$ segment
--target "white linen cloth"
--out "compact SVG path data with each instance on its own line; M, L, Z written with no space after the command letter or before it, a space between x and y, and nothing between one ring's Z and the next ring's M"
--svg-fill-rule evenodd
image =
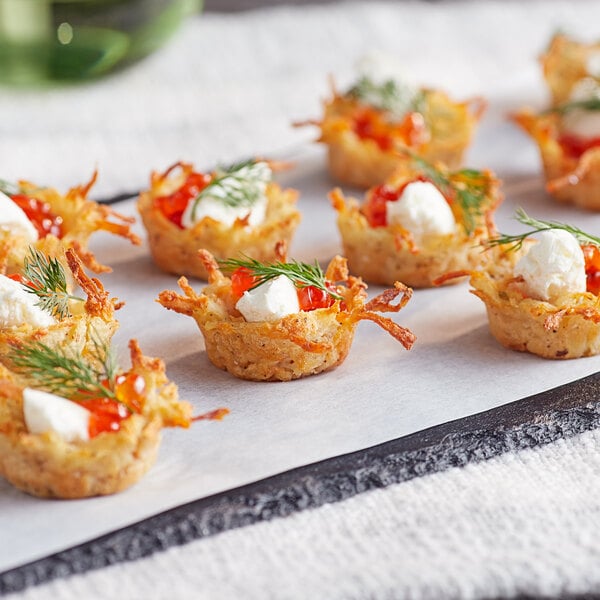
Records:
M355 59L376 47L399 57L417 82L443 88L461 97L493 91L493 100L507 110L529 103L542 105L546 98L536 58L554 31L561 28L585 40L599 35L600 7L597 2L531 2L524 4L494 1L438 4L366 2L306 7L282 7L230 15L206 15L190 21L170 45L138 66L106 80L77 87L32 91L3 89L0 93L0 166L4 179L25 178L63 188L86 179L96 165L101 172L95 195L100 197L145 186L151 168L161 169L180 158L208 167L248 155L281 153L313 137L314 133L290 128L290 120L319 116L321 99L327 95L326 76L333 72L342 86L350 80ZM600 460L597 455L600 434L592 432L558 443L408 482L288 518L232 531L142 560L47 584L20 594L23 598L355 598L477 598L531 594L559 596L599 590ZM499 146L491 151L502 157L512 152L514 176L536 153L529 141L518 148ZM477 160L477 140L467 162L481 167Z

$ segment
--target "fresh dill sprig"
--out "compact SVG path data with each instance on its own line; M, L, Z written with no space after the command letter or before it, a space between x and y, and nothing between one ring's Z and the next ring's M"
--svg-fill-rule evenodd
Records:
M9 354L9 358L17 372L35 382L36 387L71 400L83 400L101 397L118 400L116 394L110 387L115 378L114 363L111 352L107 345L95 340L91 360L87 361L80 356L68 354L64 349L51 347L39 341L29 341L20 346L13 348Z
M16 184L0 178L0 191L9 196L20 194L21 190L20 186Z
M72 295L68 293L66 277L64 269L60 262L55 258L49 258L34 247L30 247L28 254L24 260L23 275L26 281L22 284L26 291L37 296L40 300L35 304L48 313L61 319L70 316L69 300L84 301L83 299Z
M521 234L511 235L500 234L498 237L490 239L486 242L486 246L491 246L507 245L509 251L520 249L527 238L537 233L552 230L563 230L572 234L580 244L589 244L600 247L600 238L589 234L576 227L554 221L549 221L539 220L528 216L522 208L518 208L515 214L516 220L525 225L529 226L531 229L526 232Z
M195 220L197 208L200 202L207 197L216 198L225 205L231 207L252 207L264 193L266 185L271 179L271 170L266 162L252 159L237 163L225 168L217 169L213 179L198 195L194 200L191 218Z
M390 112L396 117L400 117L411 111L422 112L423 108L424 95L422 91L415 91L407 85L403 85L394 79L387 80L380 84L376 83L367 76L363 76L358 80L356 84L349 89L346 95L350 97L366 103L376 108Z
M557 113L563 115L577 109L581 109L591 111L595 111L600 110L600 97L587 98L587 99L571 101L546 110L543 114Z
M268 264L259 262L246 256L244 259L230 259L219 261L219 264L223 269L232 271L241 267L246 268L255 279L255 284L249 289L254 289L267 282L281 275L285 276L293 282L297 287L301 288L313 286L327 293L336 299L342 299L342 297L333 290L327 287L324 274L317 260L312 264L299 262L295 260L287 263L277 262Z
M463 216L463 226L467 235L471 235L476 227L476 220L483 215L490 184L490 178L486 173L473 169L463 169L446 174L424 159L409 151L405 150L409 155L415 165L443 194L456 202L460 208Z

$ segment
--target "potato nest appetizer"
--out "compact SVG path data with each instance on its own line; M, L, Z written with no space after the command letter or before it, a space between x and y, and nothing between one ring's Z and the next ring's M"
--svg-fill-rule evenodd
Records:
M529 352L548 359L570 359L600 354L600 239L585 233L577 228L550 221L540 221L529 217L520 209L516 217L521 223L532 226L532 230L526 233L510 236L500 236L487 242L492 258L485 270L448 274L445 278L469 274L473 293L483 301L486 307L491 334L505 347L522 352ZM580 265L567 266L564 247L545 240L543 249L525 267L522 259L528 257L538 245L528 236L534 233L545 235L556 230L572 234L570 245L580 246ZM523 273L530 273L539 288L542 283L546 296L541 296ZM579 281L576 270L581 268L579 288L573 286L573 281ZM549 265L544 266L540 260L544 253L548 256L542 260ZM558 264L563 276L555 269Z
M74 383L62 382L71 393L70 398L91 411L90 424L105 425L90 434L89 440L66 441L54 431L33 434L29 432L25 421L23 391L25 386L20 376L0 366L0 474L17 488L35 496L53 498L81 498L116 493L137 482L153 464L159 448L161 427L170 426L188 427L191 422L191 407L188 403L179 401L176 386L168 381L162 361L143 356L137 343L132 339L130 346L132 367L128 372L119 374L102 373L108 378L102 382L83 379ZM30 354L44 352L47 360L49 348L33 344L20 348L31 358ZM104 392L95 394L86 384ZM74 356L60 353L58 357ZM82 367L77 357L77 368ZM109 415L113 420L106 424Z
M553 105L559 105L568 101L576 84L581 80L591 76L600 77L600 72L594 73L589 72L588 62L592 56L600 56L600 42L587 44L575 41L562 34L557 34L552 39L547 51L542 55L541 60L544 77L551 91Z
M504 346L517 351L529 352L548 359L565 359L596 355L600 352L600 301L598 296L589 292L567 296L558 304L550 303L526 297L522 289L522 280L513 276L511 268L513 262L511 258L500 264L497 272L475 272L471 274L470 282L473 287L472 293L485 302L491 334Z
M13 276L29 291L33 291L39 302L55 319L55 323L42 328L26 322L18 326L0 328L0 362L10 367L10 348L28 341L37 341L54 348L68 348L70 352L86 358L92 353L98 343L105 344L109 343L118 326L118 322L114 317L114 312L122 307L123 303L111 298L98 279L89 277L84 271L82 262L73 249L66 249L65 258L74 279L86 296L85 300L69 294L67 280L60 262L56 259L49 259L33 248L25 260L24 275Z
M108 206L99 204L87 198L90 190L97 180L96 171L87 184L71 188L64 196L53 188L43 188L24 180L15 185L3 184L0 190L6 193L25 213L37 231L39 239L33 245L43 252L55 256L61 253L56 249L62 247L75 249L87 268L97 273L111 271L110 267L100 264L88 247L89 238L97 231L105 231L128 239L137 246L142 241L130 230L134 219L121 215ZM0 272L9 273L19 272L31 241L22 235L0 227Z
M537 115L530 111L524 110L513 116L515 122L534 139L538 146L546 180L546 191L561 202L570 203L592 211L600 211L600 146L591 145L587 148L573 148L569 137L563 137L561 129L561 115L557 112L550 112Z
M313 124L320 127L321 133L318 141L327 145L329 170L334 179L341 183L365 189L381 183L389 178L407 156L398 150L407 149L429 161L441 162L454 170L462 164L464 152L470 143L476 126L486 107L485 101L481 98L475 98L462 102L453 102L444 92L433 90L421 90L418 103L400 118L383 108L379 108L363 101L357 87L342 95L333 88L333 97L324 103L324 115L321 121L308 121L297 125Z
M300 221L301 216L295 205L299 193L292 189L283 189L272 180L265 184L266 208L263 222L252 225L247 215L237 218L231 225L207 215L186 228L182 223L182 215L190 202L194 202L206 190L218 187L223 191L222 197L227 204L243 203L249 196L245 192L248 182L235 177L236 170L240 171L240 165L234 165L224 172L215 172L206 175L194 172L192 164L179 162L168 168L164 173L152 173L150 190L141 194L138 203L138 209L148 233L148 241L153 259L159 268L170 273L206 279L208 275L203 263L197 260L197 251L203 247L220 259L243 254L261 261L269 261L275 258L273 249L277 241L284 240L289 244ZM275 168L275 163L267 163Z
M391 285L398 280L412 287L422 288L434 286L434 281L447 272L482 267L490 255L482 251L481 244L496 233L492 215L502 198L499 192L499 182L490 171L465 170L450 172L441 165L434 166L419 159L403 165L388 182L369 190L362 205L355 199L346 200L340 190L331 191L330 198L337 213L337 223L350 271L371 283ZM405 202L403 193L409 183L426 180L438 189L450 207L455 221L454 230L449 233L428 233L417 240L405 224L397 223L387 224L386 205L391 202ZM447 283L457 283L458 278Z
M324 275L320 272L320 285L323 292L323 302L310 304L307 309L270 321L248 322L236 307L238 295L231 284L236 272L229 278L223 274L214 258L209 252L202 250L199 255L209 275L209 285L198 295L183 277L178 281L184 295L171 291L161 291L158 301L163 307L194 317L203 335L208 357L213 364L239 378L258 381L286 381L312 375L335 368L343 362L350 348L357 323L362 320L371 320L387 331L408 350L415 340L413 333L378 313L399 311L410 299L413 291L400 283L366 303L366 286L360 279L349 276L345 259L338 256L331 261ZM253 262L250 271L255 274L274 268L278 272L296 270L297 266L307 267L304 263L288 263L282 262L266 265ZM311 297L318 296L315 286L304 285L297 290ZM279 245L278 256L284 261L284 252ZM392 304L399 297L399 302Z

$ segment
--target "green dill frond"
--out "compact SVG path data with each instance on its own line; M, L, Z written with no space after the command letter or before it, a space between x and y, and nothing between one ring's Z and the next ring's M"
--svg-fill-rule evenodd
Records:
M95 342L93 354L90 361L84 360L81 356L67 353L64 349L51 347L39 341L29 341L18 347L14 347L9 354L9 358L15 370L28 379L33 381L36 387L71 400L84 400L88 398L104 397L116 400L116 396L110 385L114 380L114 362L109 348L103 343ZM102 383L108 381L108 385Z
M0 178L0 191L9 196L15 195L21 193L21 189L19 185Z
M62 319L70 316L69 300L84 301L83 299L72 295L68 293L66 277L64 269L60 262L55 258L50 258L34 247L30 247L27 255L24 260L23 275L27 281L22 284L26 291L38 297L37 305L43 310L56 317Z
M541 114L559 113L557 114L564 115L575 110L580 110L595 111L600 110L600 97L593 97L588 99L571 101L549 109Z
M296 261L292 261L287 263L279 262L268 264L263 263L245 256L243 259L230 259L219 261L220 267L227 271L232 271L238 268L242 267L248 270L255 278L257 282L249 289L254 289L267 282L281 275L283 275L289 279L299 288L313 286L327 293L336 299L343 299L340 295L327 287L324 274L317 260L312 264L304 263Z
M217 199L225 205L231 207L251 207L264 195L267 184L271 181L272 173L268 164L263 161L247 160L216 171L214 178L198 195L193 201L192 213L191 218L195 220L198 206L203 199L208 198Z
M424 94L422 91L416 91L407 85L403 85L397 81L392 79L387 80L381 84L377 84L367 76L362 76L355 85L350 88L346 95L379 109L384 110L389 112L398 118L411 111L422 112L423 108Z
M467 235L471 235L476 227L477 220L483 216L485 208L488 203L488 197L491 181L488 174L474 169L463 169L445 174L423 158L405 149L405 151L411 158L416 169L422 173L447 197L457 203L463 216L462 223Z
M531 217L520 207L515 213L515 217L517 221L531 228L524 233L512 235L502 234L487 241L486 245L491 247L503 245L507 246L508 251L519 250L527 238L537 233L552 230L561 230L566 231L574 236L581 245L592 245L600 247L600 238L587 233L576 227L554 221L539 220Z

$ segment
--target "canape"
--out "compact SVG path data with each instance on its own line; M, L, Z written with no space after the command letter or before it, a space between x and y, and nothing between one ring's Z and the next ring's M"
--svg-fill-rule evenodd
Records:
M177 163L162 173L152 173L150 189L139 196L138 208L148 233L148 241L153 259L157 266L166 272L206 279L208 275L203 263L197 260L197 251L203 247L220 259L243 254L261 261L273 260L275 243L280 240L290 242L301 218L295 205L298 195L296 190L282 188L273 180L270 162L252 160L230 166L207 174L196 172L191 164Z
M274 263L262 263L255 260L233 259L220 263L223 267L233 271L231 277L225 276L209 251L201 250L199 255L209 275L209 284L199 293L195 292L184 276L178 281L184 295L167 290L160 293L158 301L164 307L194 318L203 334L208 357L213 364L239 378L258 381L286 381L312 375L335 368L344 361L350 348L357 323L362 320L371 320L386 330L407 349L413 345L414 337L412 332L379 313L399 311L410 299L412 290L399 282L378 296L367 302L364 282L349 275L345 259L338 256L333 259L324 274L317 263L286 262L282 245L278 245L279 260Z
M551 221L534 220L521 210L517 216L520 222L530 227L528 232L517 235L501 235L487 243L493 247L494 259L486 270L471 272L472 292L485 303L492 335L503 345L514 350L528 352L550 359L567 359L600 354L600 238L587 234L578 228ZM537 235L537 241L528 238L532 235Z
M412 287L429 287L445 272L478 268L484 265L489 255L482 251L480 244L496 233L492 215L500 201L499 182L492 172L467 169L452 172L441 165L434 165L414 156L410 162L404 163L386 183L374 187L367 192L362 206L353 198L347 202L340 190L335 190L329 195L337 214L337 222L350 271L371 283L392 285L397 279Z
M13 273L19 271L30 245L49 255L58 256L63 248L74 248L88 269L98 273L110 271L110 267L100 264L88 247L89 238L97 231L105 231L123 237L138 245L141 240L130 230L133 220L118 213L108 206L99 204L88 199L88 195L97 178L97 173L94 173L90 181L84 185L73 187L64 195L52 188L40 187L28 181L20 181L14 185L0 180L0 273Z

